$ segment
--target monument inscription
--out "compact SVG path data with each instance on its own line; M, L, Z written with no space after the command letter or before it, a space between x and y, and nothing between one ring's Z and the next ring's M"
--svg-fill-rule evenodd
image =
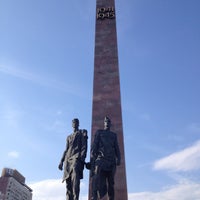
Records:
M104 7L100 7L102 8L97 8L97 19L103 20L106 19L114 19L115 17L115 11L114 7L106 7L108 8Z

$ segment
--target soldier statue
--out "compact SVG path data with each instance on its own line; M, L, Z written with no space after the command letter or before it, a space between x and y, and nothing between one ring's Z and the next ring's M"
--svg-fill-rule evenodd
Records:
M92 180L92 200L95 200L103 198L106 194L108 194L109 200L114 200L114 178L116 170L116 166L121 164L120 163L120 157L121 159L120 153L117 136L118 135L110 130L111 125L111 121L109 117L105 117L104 122L104 129L102 130L98 130L96 131L94 139L91 150L91 159L90 163L87 163L85 167L90 168L91 172Z
M64 171L63 182L66 181L66 200L78 200L79 198L80 186L80 181L83 177L83 173L85 160L87 152L87 130L79 130L79 120L76 118L72 120L73 133L67 137L66 144L66 148L63 154L62 158L58 167L61 170L63 170L63 162L64 164Z

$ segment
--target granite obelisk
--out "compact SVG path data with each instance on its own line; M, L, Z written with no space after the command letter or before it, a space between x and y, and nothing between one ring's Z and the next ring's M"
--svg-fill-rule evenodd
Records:
M122 116L121 105L120 82L118 62L117 34L116 29L116 23L115 0L96 0L96 19L95 42L94 69L93 92L92 117L92 123L91 144L93 141L95 132L99 129L103 128L103 121L105 116L109 116L112 121L112 130L118 135L118 139L121 155L121 165L117 167L117 171L115 177L115 200L128 200L127 194L126 171L125 166L124 143L123 135ZM89 195L89 200L91 199L91 180L90 178ZM103 198L107 200L107 197Z

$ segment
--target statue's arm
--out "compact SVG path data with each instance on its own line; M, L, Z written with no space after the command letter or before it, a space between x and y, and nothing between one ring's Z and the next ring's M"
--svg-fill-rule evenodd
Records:
M66 149L63 153L63 155L61 159L60 163L63 163L65 159L65 156L67 151Z
M121 161L121 155L119 147L117 135L116 134L115 144L115 148L116 160L116 164L119 165L120 165Z
M81 140L81 161L84 162L85 162L85 160L87 152L87 142L88 138L87 134L87 130L83 129L82 132L82 133L81 137L82 135Z
M91 151L91 155L95 160L96 158L98 153L99 143L99 134L100 134L98 130L95 134L93 143L92 144Z
M93 142L91 148L91 153L90 162L88 168L89 169L91 170L90 176L92 177L95 173L95 161L97 158L98 153L99 141L99 132L98 130L95 134ZM87 166L86 167L87 169Z
M61 170L63 169L63 162L64 162L67 151L68 147L68 140L67 138L66 147L66 148L64 152L63 151L63 155L59 164L58 168Z

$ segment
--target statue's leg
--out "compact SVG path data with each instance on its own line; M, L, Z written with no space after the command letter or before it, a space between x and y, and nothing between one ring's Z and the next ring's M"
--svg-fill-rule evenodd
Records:
M103 170L100 170L99 177L99 178L98 193L97 193L100 199L101 199L107 194L107 190L106 175L108 173Z
M98 178L96 174L92 177L92 195L91 200L97 200L98 199L97 196L97 189L98 185L97 178Z
M73 196L74 197L73 200L78 200L79 199L80 185L80 177L79 172L73 172L72 175L72 182Z
M115 167L113 170L107 173L108 188L108 192L109 200L114 200L114 182L115 170L116 172Z
M66 181L66 200L73 200L72 186L72 184L71 177L69 177Z

